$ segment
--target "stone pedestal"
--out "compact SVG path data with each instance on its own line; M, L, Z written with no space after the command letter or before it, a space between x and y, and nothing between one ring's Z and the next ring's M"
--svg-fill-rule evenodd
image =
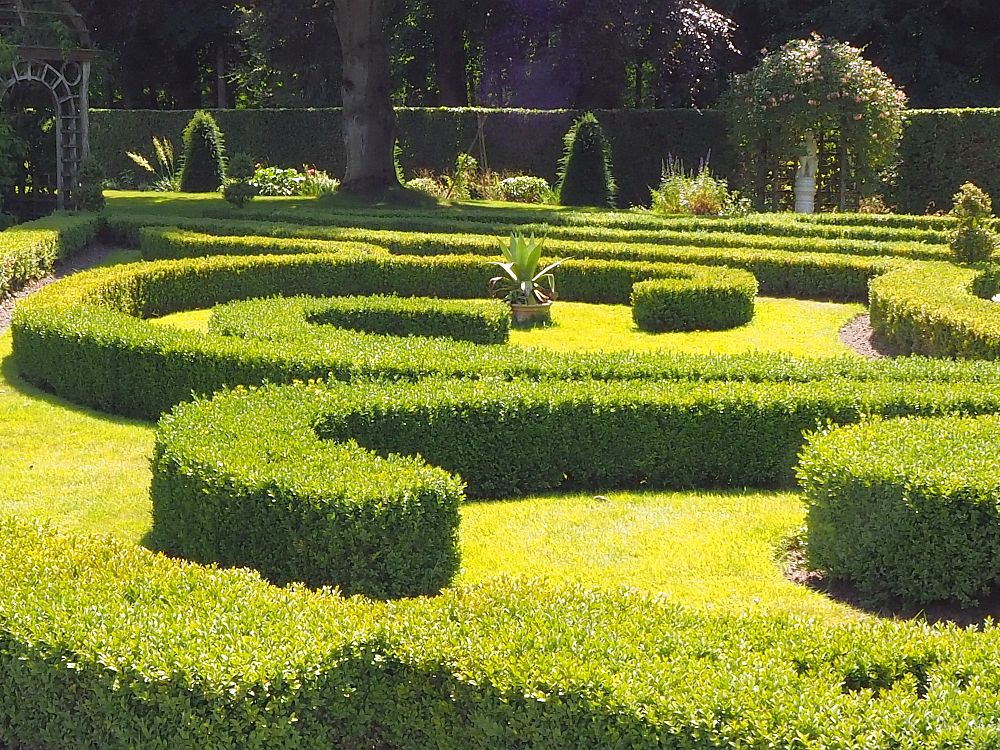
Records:
M817 187L815 177L807 176L797 176L795 180L794 191L795 205L794 209L796 213L807 214L813 214L815 211L815 199Z

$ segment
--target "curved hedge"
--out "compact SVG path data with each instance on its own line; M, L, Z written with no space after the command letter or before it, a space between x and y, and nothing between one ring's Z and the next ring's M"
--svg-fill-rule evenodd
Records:
M296 580L312 586L337 585L347 594L361 593L379 598L433 594L448 584L458 569L458 507L463 495L460 481L420 460L391 456L384 459L350 442L336 444L319 436L314 425L325 417L315 398L300 390L269 390L266 399L241 400L250 408L225 408L226 401L185 403L160 421L153 459L153 543L163 550L192 560L255 568L278 585Z
M548 252L571 258L558 268L559 291L562 298L626 304L633 282L657 277L657 266L677 264L733 267L748 270L758 279L761 294L818 299L867 300L869 280L902 263L898 260L832 254L714 248L677 248L622 244L599 246L550 241L545 244ZM212 235L169 227L150 227L140 230L140 246L147 260L205 257L211 255L252 255L268 253L294 254L324 251L323 240L265 237L247 236L231 237L224 234L237 228L226 224L206 225L204 221L175 222L211 231ZM439 239L421 234L352 232L352 240L364 236L363 247L373 244L403 256L449 257L455 264L462 255L471 270L498 255L496 237L449 235ZM464 296L476 296L482 292L479 287ZM285 231L284 227L271 228L279 234ZM572 257L581 251L585 258Z
M140 318L282 293L308 295L394 293L460 294L468 282L468 259L381 257L353 252L336 255L315 254L235 258L225 257L138 264L84 273L43 289L17 307L12 327L17 366L26 379L72 400L115 413L152 419L195 394L210 394L225 386L322 378L349 380L371 376L412 379L435 375L482 377L529 377L621 379L768 380L812 381L833 378L880 381L1000 382L1000 373L986 363L907 362L873 363L854 358L813 361L770 355L720 356L604 354L546 355L512 346L497 351L454 340L414 338L403 342L395 337L331 330L307 325L307 310L294 301L274 299L240 339L151 325Z
M999 631L975 632L890 622L821 626L812 621L760 616L711 616L629 590L603 593L508 579L447 591L439 596L384 604L268 585L250 570L217 570L171 560L134 546L92 537L68 537L18 521L0 518L0 567L6 572L0 596L0 679L6 690L0 705L0 742L50 750L147 750L263 748L270 750L328 750L332 747L390 747L409 750L623 747L648 750L676 747L794 747L806 737L815 745L838 750L900 748L990 747L1000 740L1000 731L989 718L1000 713Z
M674 279L655 279L635 284L631 297L633 318L639 329L652 332L707 330L722 330L739 326L751 321L754 313L754 302L758 289L757 281L751 274L731 269L716 269L708 271L692 267L685 275Z
M837 578L847 578L867 592L896 595L922 604L949 598L968 605L1000 583L1000 480L995 459L1000 451L1000 416L989 416L972 419L950 418L877 421L836 429L813 437L802 455L798 473L808 507L808 547L810 563Z
M977 281L983 270L943 263L924 263L888 272L870 283L870 314L873 327L878 334L902 352L939 357L961 357L993 360L1000 357L1000 305L976 295L976 291L986 294L989 280Z
M57 261L70 257L90 244L96 237L99 226L98 216L91 214L78 215L58 213L48 217L8 228L0 233L0 300L26 284L49 273Z
M328 298L310 305L307 322L362 332L400 336L416 336L439 337L482 344L504 344L509 338L511 315L509 304L495 300L445 300L433 298L409 298L375 295L376 296Z

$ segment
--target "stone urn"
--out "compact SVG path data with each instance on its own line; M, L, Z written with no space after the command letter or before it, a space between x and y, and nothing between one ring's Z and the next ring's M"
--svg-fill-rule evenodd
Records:
M551 313L552 301L535 304L524 304L510 303L513 321L516 326L527 327L551 322Z

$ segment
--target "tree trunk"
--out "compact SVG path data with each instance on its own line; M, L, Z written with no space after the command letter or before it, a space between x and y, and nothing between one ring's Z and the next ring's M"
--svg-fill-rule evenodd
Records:
M400 187L395 171L393 159L396 132L396 120L390 97L390 76L388 51L383 31L382 0L336 0L337 25L343 56L343 131L347 160L345 177L340 190L345 193L376 198L395 188Z

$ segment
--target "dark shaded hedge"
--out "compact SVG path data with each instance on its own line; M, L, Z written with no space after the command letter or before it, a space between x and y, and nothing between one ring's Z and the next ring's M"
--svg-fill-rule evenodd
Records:
M815 435L803 453L797 470L808 507L808 553L811 564L826 571L834 579L848 579L870 594L896 596L921 604L950 599L969 606L1000 583L1000 511L996 502L1000 489L996 458L1000 450L1000 416L953 418L875 421Z
M417 169L451 171L457 153L473 148L482 115L490 168L535 174L555 183L564 134L582 112L570 111L443 109L399 109L403 167L410 173ZM996 197L1000 195L1000 158L994 145L1000 140L1000 109L966 109L958 110L915 110L908 113L901 148L898 184L885 187L889 197L903 212L922 213L928 209L948 211L951 197L962 183L971 180ZM736 180L736 161L721 113L689 110L614 110L595 112L609 138L622 205L649 204L649 187L659 184L661 161L670 153L692 167L710 152L714 174ZM227 110L214 112L231 148L281 166L312 164L340 176L345 168L339 109L325 110ZM152 135L167 136L179 145L181 132L193 111L97 110L91 113L92 150L108 176L135 171L124 151L149 152Z

